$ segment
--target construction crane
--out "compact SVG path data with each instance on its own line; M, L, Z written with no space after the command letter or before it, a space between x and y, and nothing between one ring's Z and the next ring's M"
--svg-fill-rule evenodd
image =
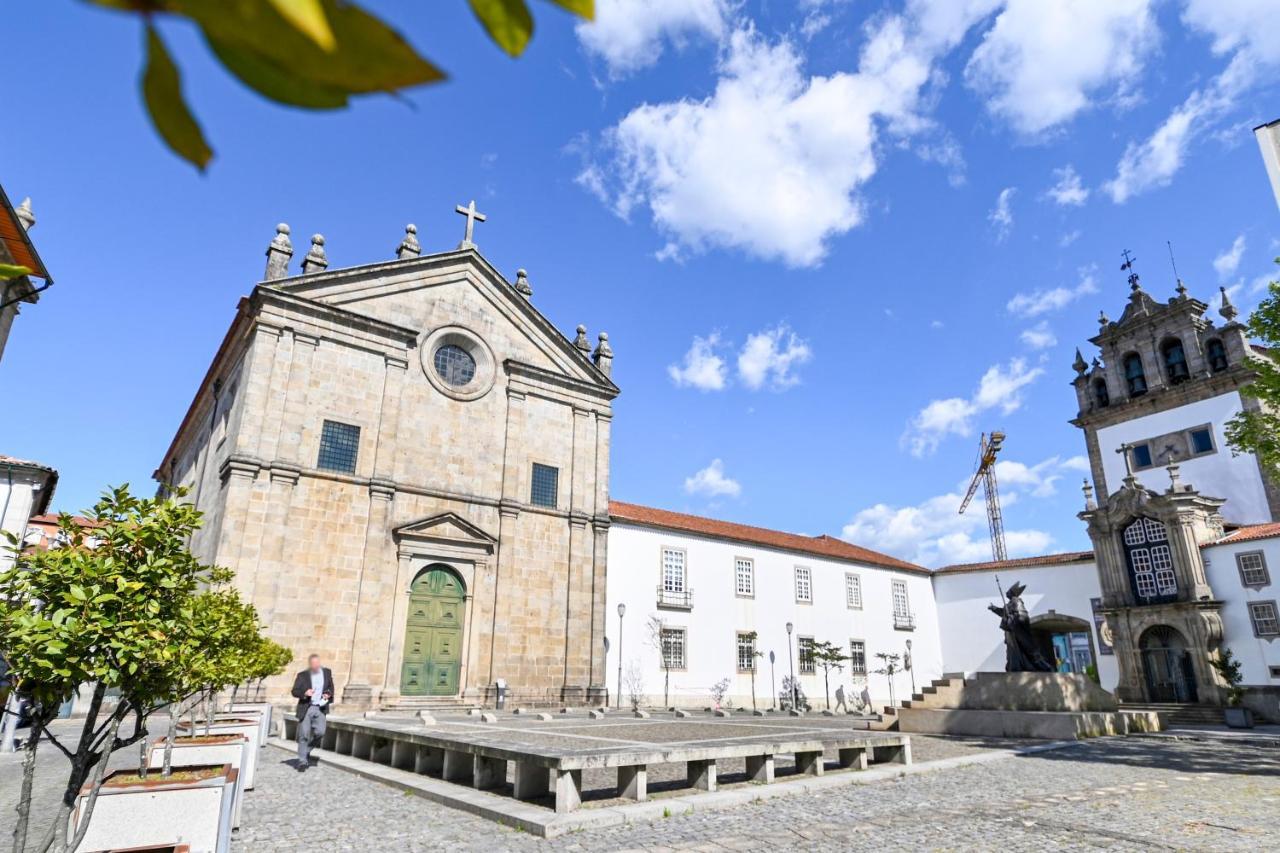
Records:
M996 457L1006 436L1002 431L994 431L989 434L985 433L981 436L976 469L959 509L960 514L964 513L973 498L980 483L984 486L985 501L989 525L993 559L1000 562L1007 558L1002 515L999 499L995 469Z

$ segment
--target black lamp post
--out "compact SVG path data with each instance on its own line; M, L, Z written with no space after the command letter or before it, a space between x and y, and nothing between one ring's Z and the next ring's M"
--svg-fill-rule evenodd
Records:
M911 680L911 688L913 697L916 692L914 678L913 666L911 652L912 644L912 640L908 638L905 642L906 650L904 658L904 667L909 672Z
M794 659L791 648L791 637L793 630L793 623L787 621L786 628L788 639L788 654L791 677L791 688L792 710L798 710L797 705L796 685L794 663Z
M615 700L615 707L620 707L620 703L622 692L622 684L623 662L622 652L623 646L623 633L622 624L626 609L625 603L619 603L617 609L619 617L619 641L618 645L619 649L618 678L618 694Z
M771 666L771 691L773 696L772 701L772 706L775 711L777 708L777 702L776 679L774 664L775 664L776 656L774 651L770 649L769 658Z

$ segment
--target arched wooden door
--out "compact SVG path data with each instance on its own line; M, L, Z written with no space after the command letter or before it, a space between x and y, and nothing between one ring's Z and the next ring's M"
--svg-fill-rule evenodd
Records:
M1149 701L1185 703L1198 701L1197 690L1190 653L1181 634L1172 627L1160 625L1148 629L1141 637L1139 643Z
M452 569L441 565L428 567L412 583L405 639L405 651L401 677L401 695L457 695L461 662L465 587L461 579Z

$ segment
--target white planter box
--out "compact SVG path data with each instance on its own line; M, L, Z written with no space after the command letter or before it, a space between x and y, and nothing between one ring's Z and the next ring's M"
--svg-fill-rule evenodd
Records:
M260 720L246 716L233 719L215 719L209 727L209 734L241 734L255 744L259 735ZM242 787L244 791L254 789L258 750L250 749L245 751L245 765L240 770L246 776ZM181 737L205 735L206 731L205 721L196 721L194 733L186 721L178 723L178 732Z
M273 706L269 703L234 703L230 705L231 714L240 714L248 712L257 712L261 714L262 722L260 745L265 746L270 736L271 732Z
M119 771L109 774L100 791L85 835L76 853L186 844L191 853L229 853L232 813L238 774L228 763L215 768L184 768L184 772L211 771L205 778L183 780L151 778L137 781L135 770ZM74 833L82 820L90 785L86 785L70 818L69 833Z
M256 742L241 734L218 734L206 739L202 736L191 738L176 738L171 757L172 768L178 768L230 764L237 771L237 782L233 804L232 827L238 829L241 824L240 816L244 798L244 784L246 777L243 771L248 760L247 753L257 751ZM148 767L157 770L163 768L165 740L152 743L149 750Z

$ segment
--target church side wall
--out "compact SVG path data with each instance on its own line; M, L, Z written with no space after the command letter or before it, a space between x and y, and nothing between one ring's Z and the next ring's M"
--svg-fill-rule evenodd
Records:
M1017 581L1027 586L1023 598L1031 618L1053 611L1060 615L1075 617L1093 626L1091 599L1102 596L1096 566L1091 562L1026 568L1007 568L996 571L944 572L933 575L933 586L937 607L945 671L953 672L1005 671L1004 640L998 617L987 610L987 604L1000 604L995 578L998 573L1004 590ZM1114 691L1120 674L1114 656L1103 654L1096 628L1090 628L1101 687Z
M1226 521L1244 524L1264 522L1271 518L1266 492L1255 455L1249 454L1233 455L1227 443L1224 431L1225 422L1242 410L1239 392L1232 392L1134 419L1098 430L1099 451L1107 484L1114 490L1118 488L1125 475L1124 461L1116 451L1121 444L1151 439L1177 431L1211 424L1216 452L1202 456L1178 460L1183 482L1191 485L1203 495L1229 499L1222 511ZM1169 486L1163 460L1156 460L1154 467L1135 472L1138 482L1161 493Z
M667 626L686 629L686 668L671 671L671 703L700 708L711 704L710 687L723 678L731 680L726 704L751 708L751 676L737 669L737 632L756 631L758 651L755 691L759 707L767 707L790 671L786 622L795 624L790 649L794 658L798 636L834 643L847 653L853 639L865 641L868 675L852 675L847 667L829 678L833 705L838 684L850 695L859 695L868 684L874 705L889 702L887 677L873 673L882 663L874 656L879 652L903 654L906 640L912 639L916 690L943 673L933 592L928 576L827 559L736 542L614 521L609 532L609 571L607 581L606 635L610 641L606 667L611 703L618 700L618 665L640 667L648 705L663 702L663 674L660 655L646 640L646 624L651 616L659 616ZM687 585L692 589L693 607L688 612L657 607L657 588L661 581L661 548L683 548L687 555ZM913 631L894 629L891 580L905 579L916 627ZM745 557L755 561L755 597L738 597L735 584L735 559ZM797 660L796 669L802 688L815 709L825 707L822 668L811 674L800 674ZM794 567L809 567L812 575L812 604L796 603ZM845 594L845 573L854 573L862 578L863 608L849 609ZM897 674L894 687L898 700L907 698L912 686L909 673ZM627 606L620 637L617 607L621 602ZM769 659L771 650L777 656L772 681ZM624 683L622 701L630 696Z

